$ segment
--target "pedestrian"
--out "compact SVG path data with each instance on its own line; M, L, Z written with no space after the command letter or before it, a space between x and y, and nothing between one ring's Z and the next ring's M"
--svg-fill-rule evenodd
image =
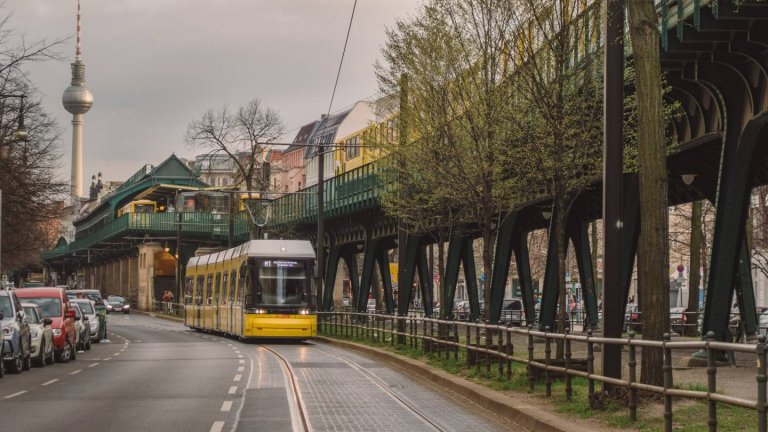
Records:
M169 306L168 304L170 300L169 291L167 290L165 290L162 297L162 301L164 306L163 308L166 312L168 310Z

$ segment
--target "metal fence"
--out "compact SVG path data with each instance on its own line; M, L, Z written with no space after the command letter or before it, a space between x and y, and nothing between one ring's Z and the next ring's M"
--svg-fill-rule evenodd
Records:
M152 311L159 315L183 319L185 314L185 309L184 304L181 303L167 302L155 300L153 302Z
M458 321L448 321L423 317L339 312L319 313L319 333L329 335L357 338L391 345L406 346L426 352L435 352L458 361L460 349L466 350L468 364L485 364L490 375L492 364L497 364L498 378L512 380L512 362L527 366L529 391L535 391L537 373L543 376L546 395L551 397L554 374L561 375L565 381L565 398L570 401L572 396L572 377L581 377L587 379L590 401L595 395L595 382L626 388L629 395L628 414L633 421L637 420L638 391L660 394L664 402L664 431L672 431L672 399L707 400L709 430L717 430L717 403L755 410L757 418L757 431L767 432L766 411L766 337L761 335L756 344L739 344L713 341L711 333L707 340L689 341L671 341L668 333L662 341L637 339L632 332L627 338L615 339L594 336L590 330L584 335L554 333L523 328ZM757 385L755 399L746 399L717 393L717 352L754 354L756 358L755 380ZM674 385L672 359L674 350L705 350L706 354L707 391L701 391L678 388ZM604 376L595 370L595 348L609 345L623 346L628 350L627 370L622 379ZM638 348L660 348L663 352L663 386L638 383ZM576 368L572 347L574 343L587 345L586 366L584 370ZM513 355L512 335L524 336L527 342L527 357L517 357ZM561 363L552 358L552 342L564 344L564 358ZM534 357L534 339L544 339L544 359Z

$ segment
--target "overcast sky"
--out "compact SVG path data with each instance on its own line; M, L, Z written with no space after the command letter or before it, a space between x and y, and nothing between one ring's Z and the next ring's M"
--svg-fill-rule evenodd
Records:
M317 118L327 110L354 0L82 0L82 48L87 84L94 95L94 106L85 117L84 148L84 184L87 190L92 174L102 170L106 180L124 180L145 163L158 163L173 153L189 158L194 153L184 144L183 135L190 121L197 119L209 108L226 104L237 107L256 97L280 112L290 131ZM51 61L27 66L30 79L41 91L45 110L57 119L62 130L63 164L60 177L68 180L71 143L71 117L61 105L61 96L71 79L70 62L74 60L77 0L6 0L4 14L11 14L10 27L28 40L71 38L57 50L67 59L62 62ZM385 37L385 27L394 25L395 18L413 16L419 0L359 0L332 112L378 93L373 66Z

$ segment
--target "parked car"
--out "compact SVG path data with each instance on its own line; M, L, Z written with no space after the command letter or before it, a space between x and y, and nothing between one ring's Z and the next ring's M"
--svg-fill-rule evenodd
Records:
M31 337L31 346L32 364L39 367L53 364L54 360L53 337L51 328L52 320L49 318L43 318L41 310L36 304L30 303L21 303L24 310L29 324Z
M128 302L124 297L118 296L108 296L106 303L107 312L122 312L125 314L130 314L130 306Z
M629 332L627 331L632 330L637 333L641 333L642 331L641 315L638 304L633 303L628 303L625 310L624 328L624 332Z
M90 341L98 343L101 335L100 328L101 323L93 301L86 299L76 299L72 302L78 305L83 315L89 324L89 335Z
M93 289L76 289L72 290L68 290L67 293L70 298L79 299L85 298L92 301L95 309L98 323L98 337L92 338L94 342L98 343L103 339L107 339L107 324L106 320L107 310L106 302L104 301L100 291ZM93 328L93 321L92 319L91 325Z
M468 320L471 316L471 311L470 304L468 300L462 300L455 303L453 311L454 319L461 320Z
M522 326L525 318L524 313L524 309L522 299L518 298L503 299L502 310L500 320L502 323L517 326Z
M44 287L45 285L43 282L31 280L29 280L24 282L23 287L27 288L38 287Z
M75 302L69 303L75 312L75 316L76 342L75 347L78 352L90 350L90 323L87 317L83 314L79 304Z
M3 316L0 320L3 336L3 359L6 370L15 373L30 369L31 365L31 336L28 321L17 295L15 291L0 291L0 312Z
M14 291L22 301L36 304L40 307L43 317L51 319L55 357L57 361L66 363L76 359L75 341L76 335L74 325L75 312L70 306L66 291L62 288L22 288Z

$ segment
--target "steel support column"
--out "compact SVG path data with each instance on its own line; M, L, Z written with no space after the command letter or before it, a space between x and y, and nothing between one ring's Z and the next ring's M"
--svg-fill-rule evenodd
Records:
M360 283L358 274L357 257L355 253L347 248L341 251L341 257L348 269L353 297L353 303L355 306L355 310L360 311L360 304L364 305L362 311L365 311L367 304L367 299L360 299Z
M735 286L738 298L741 318L744 324L745 336L754 335L758 332L758 320L753 282L751 272L751 262L749 248L746 239L746 232L742 237L741 243L737 281Z
M427 317L432 317L433 313L433 281L427 256L427 246L423 244L419 247L418 264L420 284L421 289L422 305L424 312Z
M534 299L532 278L531 274L529 252L526 234L519 231L517 231L513 237L512 242L515 257L524 309L527 324L532 324L536 322L535 300Z
M448 253L446 261L445 274L444 292L441 293L440 316L441 319L449 319L452 315L452 309L454 301L456 288L461 260L463 253L463 247L464 238L462 230L456 230L451 233L449 241Z
M506 216L499 227L496 241L494 263L490 280L491 288L491 298L485 300L491 302L490 311L490 322L496 322L500 319L509 271L511 257L513 250L513 238L518 212L513 212Z
M595 286L590 245L588 231L588 224L580 222L576 222L570 225L569 234L574 248L578 269L583 298L583 303L591 328L599 325L597 302L595 291Z
M555 226L554 222L558 216L555 207L553 210L550 221L547 254L547 258L545 266L545 271L539 319L539 329L543 330L546 328L555 329L555 320L558 304L560 286L560 279L558 270L557 253L558 247L557 236L554 230Z
M334 289L338 266L340 260L341 246L333 245L330 249L327 264L327 268L325 274L325 290L323 291L322 306L321 310L328 311L332 310Z
M367 309L367 299L369 295L375 267L378 249L380 243L380 239L371 239L369 234L365 243L363 265L360 283L360 299L366 299L366 304L358 303L358 310L363 311Z
M410 295L415 273L417 257L422 237L410 234L406 234L404 244L398 244L398 248L405 248L399 255L402 259L398 264L398 290L397 309L398 315L408 315Z
M474 321L479 319L480 315L480 311L475 262L474 258L473 243L472 239L465 236L463 238L462 251L462 265L464 270L465 280L465 285L470 306L470 318ZM499 322L497 320L493 322Z
M389 266L389 257L387 253L387 250L380 245L377 249L377 261L379 268L379 272L381 276L384 294L384 300L387 314L393 314L395 311L395 307L393 293L392 281Z

